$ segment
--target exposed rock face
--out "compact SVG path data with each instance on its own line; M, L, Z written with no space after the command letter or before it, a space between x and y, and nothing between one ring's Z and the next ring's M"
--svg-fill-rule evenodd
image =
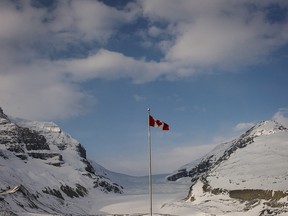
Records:
M40 209L39 212L57 212L68 213L72 210L78 214L87 214L67 205L64 209L65 200L74 199L83 199L88 196L93 196L98 193L122 193L123 188L119 185L111 181L108 177L98 174L86 157L86 150L79 142L63 131L55 124L51 122L36 122L12 118L6 115L0 107L0 165L1 169L0 184L0 192L8 188L17 185L21 185L21 189L15 193L21 192L22 196L14 196L12 192L9 198L0 196L0 209L7 210L7 212L13 212L8 204L19 206L19 212L31 209ZM52 199L55 204L49 207L45 202Z
M14 153L15 155L23 160L28 160L29 157L45 160L50 159L48 158L53 158L57 155L59 162L63 160L61 154L57 153L49 152L50 148L48 143L45 137L38 132L25 127L22 127L13 122L4 114L2 108L0 111L0 145L2 145L2 149L6 149Z

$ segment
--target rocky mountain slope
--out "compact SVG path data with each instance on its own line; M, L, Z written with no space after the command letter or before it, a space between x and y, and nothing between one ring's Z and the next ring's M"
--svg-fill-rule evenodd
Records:
M256 125L238 138L230 142L224 143L220 145L203 157L195 161L180 168L166 178L171 181L177 181L184 178L190 178L192 183L186 199L187 201L191 201L205 212L214 214L219 213L227 215L232 212L246 212L245 215L288 215L288 189L287 185L288 181L288 129L274 121L265 121Z
M122 193L122 186L110 180L103 167L98 171L99 167L95 162L93 166L86 158L86 150L79 142L63 131L56 124L49 122L34 122L18 119L14 119L5 115L0 107L0 211L13 213L26 212L69 214L88 214L86 209L81 209L81 202L86 202L104 193Z

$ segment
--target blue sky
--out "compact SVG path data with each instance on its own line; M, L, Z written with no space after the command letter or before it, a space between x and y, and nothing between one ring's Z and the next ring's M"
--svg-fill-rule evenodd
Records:
M204 0L194 1L186 0L102 1L90 0L10 1L0 1L0 105L7 114L32 120L53 121L83 144L86 148L88 157L111 170L135 175L147 175L147 108L151 107L151 114L156 118L164 121L170 125L171 131L162 131L152 128L153 173L168 173L204 154L218 144L239 135L254 124L262 120L275 119L287 125L288 101L288 24L288 2L284 0L251 1L221 0Z

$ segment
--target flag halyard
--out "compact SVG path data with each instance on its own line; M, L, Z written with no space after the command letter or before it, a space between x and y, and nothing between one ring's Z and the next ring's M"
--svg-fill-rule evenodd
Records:
M164 122L157 119L154 119L150 114L149 117L149 126L155 127L160 129L163 130L168 130L170 129L168 124L167 124Z

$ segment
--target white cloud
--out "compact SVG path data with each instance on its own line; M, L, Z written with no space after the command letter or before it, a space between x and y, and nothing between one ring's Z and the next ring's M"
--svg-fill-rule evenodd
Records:
M133 97L136 102L144 101L146 98L146 97L138 94L134 94Z
M278 122L287 128L288 128L288 108L281 108L280 110L273 115L272 119Z
M163 31L159 28L155 26L151 26L148 30L148 34L153 37L155 37L159 36L162 32Z
M17 7L12 1L0 1L0 7L0 100L0 104L6 113L28 119L42 120L46 120L71 117L89 111L96 103L96 99L91 95L83 91L80 87L81 82L91 78L99 78L95 76L86 75L90 71L79 71L71 70L70 66L73 61L77 61L77 58L69 61L60 60L50 61L50 53L68 50L70 45L78 46L86 42L97 41L104 44L114 33L122 23L131 21L137 12L121 11L111 7L106 6L98 1L92 1L84 0L82 1L57 1L54 9L50 10L32 7L28 1L22 1L17 3ZM113 72L111 75L103 74L98 76L104 78L109 77L113 77ZM71 81L71 75L75 78ZM83 66L78 69L85 69Z
M0 6L0 41L2 42L3 39L12 41L27 40L31 37L31 38L38 37L40 32L44 29L41 23L41 19L46 15L45 11L31 7L30 6L27 1L20 2L22 3L21 9L16 9L15 5L8 1L1 1Z
M234 127L234 131L242 131L247 130L254 126L255 124L256 123L248 122L245 123L241 122L243 123L239 123Z
M32 7L28 1L20 1L17 9L12 1L0 1L0 105L11 110L11 114L27 117L37 118L42 115L48 118L54 118L76 115L86 108L78 104L90 104L92 96L82 91L80 87L83 82L93 79L129 79L136 83L144 83L159 79L167 79L171 80L185 78L201 72L203 68L217 67L226 68L257 63L283 44L288 44L287 23L270 24L265 17L265 11L262 7L273 1L255 1L254 5L257 10L251 10L247 6L248 0L244 1L209 0L197 1L181 0L181 2L170 0L146 0L128 4L125 9L117 9L106 5L98 1L83 0L61 1L56 1L53 9L38 8ZM159 49L164 53L161 61L146 60L145 56L137 59L119 52L108 50L100 46L109 43L118 32L121 26L133 23L142 14L149 21L149 25L138 26L137 31L147 35L139 44L155 44L156 38ZM85 49L85 45L98 44L83 54L68 50L74 46L80 49ZM65 52L73 57L64 59L60 52ZM287 3L279 1L283 7L287 7ZM36 103L42 99L47 98L43 103ZM47 103L58 105L48 107ZM33 105L33 110L28 104Z
M78 87L70 83L65 82L62 76L56 73L52 73L49 69L39 65L38 70L27 71L22 68L18 68L18 73L0 74L1 85L0 86L0 97L1 105L5 112L11 115L28 119L37 120L48 120L60 118L65 118L78 115L91 110L96 105L96 99L92 96L78 89ZM45 73L40 73L41 69L45 69ZM30 68L26 69L30 70Z
M124 22L131 20L136 13L129 13L125 11L121 11L97 1L81 0L83 1L59 1L59 4L53 15L54 15L54 19L49 25L54 32L59 33L66 31L70 34L71 37L79 36L79 39L91 41L92 40L105 41L110 38L118 27Z
M124 10L118 10L112 7L107 6L99 1L93 1L87 0L77 1L55 1L55 7L52 9L32 7L28 0L15 3L7 0L0 3L0 47L7 47L14 52L16 56L20 54L19 51L25 52L32 50L40 57L50 57L51 54L61 51L71 52L70 47L79 47L80 52L84 43L98 42L100 44L105 44L117 31L124 23L131 22L138 13L136 6L135 11L131 12ZM60 55L55 58L61 58ZM26 60L32 60L28 58Z
M167 62L179 62L181 68L187 63L191 68L206 67L219 67L223 69L229 69L245 65L255 64L263 60L263 57L268 55L280 46L287 43L288 39L286 32L287 28L285 23L279 23L276 25L268 22L266 18L263 6L268 5L270 1L263 3L259 1L254 2L255 11L248 8L249 1L229 1L222 0L208 1L188 1L182 0L181 3L174 1L160 1L146 0L142 2L145 15L155 21L164 20L171 24L166 27L170 29L172 40L171 38L170 48L165 48L168 52L164 55ZM164 43L167 44L167 39Z
M147 62L143 59L138 60L131 57L128 57L120 53L116 52L109 51L104 49L100 49L97 53L93 54L88 57L84 59L76 59L72 60L60 61L63 65L66 70L66 72L71 74L77 80L83 80L99 78L111 79L128 78L132 80L136 83L141 83L151 81L156 79L160 76L169 72L172 72L174 66L167 63L158 63L154 61Z

